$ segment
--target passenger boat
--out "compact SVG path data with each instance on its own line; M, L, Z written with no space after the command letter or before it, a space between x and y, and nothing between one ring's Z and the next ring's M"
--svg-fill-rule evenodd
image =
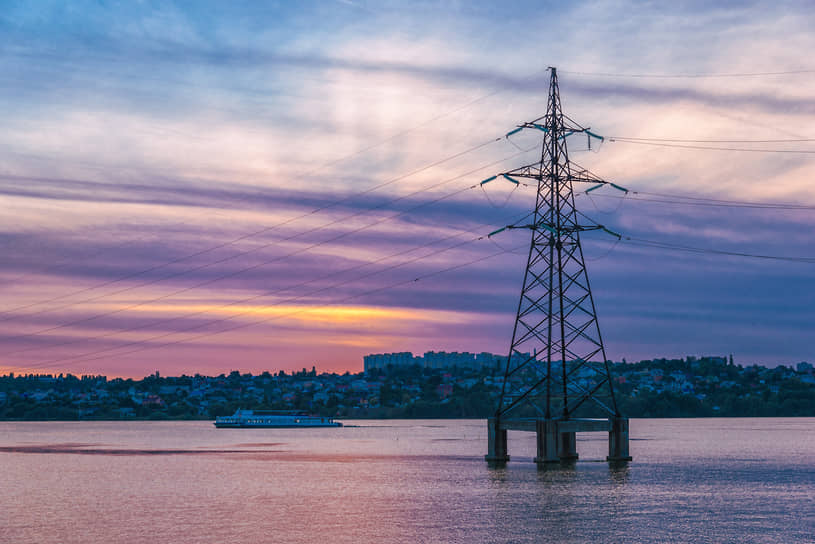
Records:
M289 428L312 427L341 427L342 423L334 421L332 417L322 417L309 415L294 411L262 411L244 410L238 409L233 416L217 416L214 425L218 428Z

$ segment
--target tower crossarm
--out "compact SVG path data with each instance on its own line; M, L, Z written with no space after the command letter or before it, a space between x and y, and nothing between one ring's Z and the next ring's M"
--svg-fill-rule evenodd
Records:
M565 179L570 182L587 183L595 184L595 187L590 188L585 192L589 192L600 187L600 186L607 185L624 192L629 193L628 189L617 184L603 179L586 169L581 167L573 162L571 162L570 172L566 175Z
M561 115L559 119L549 114L518 125L512 130L505 134L506 139L507 138L524 130L533 130L542 132L546 134L557 132L558 139L564 139L574 134L584 133L589 137L603 142L606 138L593 132L587 127L583 127L565 115Z
M588 170L580 167L572 163L571 166L570 171L565 177L566 180L573 182L578 182L600 184L609 184L609 182L599 177Z
M627 194L629 190L615 183L602 179L588 170L578 167L572 163L571 168L563 173L559 181L563 182L595 184L594 186L586 190L587 193L606 185L610 186ZM481 186L499 177L503 177L513 183L517 184L519 183L515 178L523 178L541 181L548 178L551 174L542 170L540 163L536 163L527 165L505 172L501 172L481 182Z
M517 225L508 225L501 230L524 229L528 229L536 231L547 231L554 235L562 235L571 234L576 232L595 231L601 230L621 240L622 235L611 230L601 224L587 225L569 225L567 226L561 225L559 230L556 225L543 221L535 224ZM564 245L569 243L564 241Z
M537 180L541 179L542 176L539 162L536 163L522 166L509 171L501 173L497 175L504 176L533 179Z

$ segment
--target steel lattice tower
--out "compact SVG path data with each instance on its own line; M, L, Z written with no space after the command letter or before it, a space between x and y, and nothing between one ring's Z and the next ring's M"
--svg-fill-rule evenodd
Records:
M569 161L567 137L576 133L586 133L589 140L596 135L564 115L562 111L556 69L550 68L551 74L546 115L518 127L513 133L523 129L535 129L545 133L539 162L502 173L510 178L526 178L537 183L536 203L531 225L512 225L507 228L523 228L531 230L531 243L509 351L504 372L504 381L495 416L490 419L490 452L486 459L496 461L508 460L506 453L506 429L538 430L538 461L546 462L577 457L574 445L574 431L598 430L598 421L578 418L600 412L610 433L623 422L625 427L625 452L610 449L609 459L627 459L627 422L618 411L610 372L600 331L580 239L581 231L600 230L619 236L582 215L575 206L574 183L591 183L598 187L606 182Z

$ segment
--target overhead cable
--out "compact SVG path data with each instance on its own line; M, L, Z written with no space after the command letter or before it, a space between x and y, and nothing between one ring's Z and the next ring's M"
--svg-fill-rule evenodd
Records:
M679 73L675 74L657 73L631 73L577 71L559 70L560 73L581 76L619 78L642 78L665 79L688 79L721 78L743 78L773 76L794 75L815 74L815 69L800 69L796 70L749 72L723 73Z
M108 316L114 315L181 294L267 265L336 241L350 235L402 216L421 208L444 200L468 190L478 188L478 183L422 203L388 217L382 218L352 230L344 232L326 240L320 241L280 256L219 276L205 280L194 285L185 287L152 299L65 323L10 337L7 340L28 338ZM426 191L452 182L515 157L524 152L519 152L465 173L402 196L374 207L332 221L306 231L311 232L322 230L328 226L344 222L352 218ZM121 289L115 292L97 296L83 302L89 302L162 281L157 280ZM225 258L218 261L198 266L193 270L199 270L229 260ZM304 232L296 234L268 244L269 245L301 236ZM266 246L261 246L245 251L242 255L258 251ZM61 308L73 306L80 303L66 305Z
M795 257L738 252L696 247L657 241L624 236L623 241L629 242L640 245L664 249L696 253L717 255L742 257L768 260L792 262L810 264L815 264L815 257Z
M91 336L86 336L48 345L46 349L51 349L100 339L124 333L132 332L202 315L212 311L225 310L236 305L249 303L265 297L276 295L320 281L351 272L429 247L467 234L472 234L473 230L456 229L456 233L422 244L340 270L331 272L315 278L284 287L271 290L239 300L204 310L187 313L183 315L160 319L149 323L127 328L113 330L102 334ZM341 284L333 284L327 288L335 288L353 281L359 281L395 268L402 265L396 265L362 275ZM473 241L469 240L463 243L454 245L424 256L427 257L437 255L457 248ZM6 356L42 349L39 345L32 347L6 352ZM311 296L325 289L313 291L303 296ZM272 306L279 305L284 302L275 302Z
M776 139L767 139L763 140L753 139L748 140L742 139L687 139L665 138L625 137L627 136L609 136L608 138L619 140L634 141L661 142L684 143L786 143L809 142L815 142L815 138L798 138Z
M122 276L60 295L4 310L0 314L0 322L16 317L14 312L45 304L50 304L57 301L138 277L186 260L203 255L222 248L234 245L244 240L258 236L351 200L402 180L449 161L487 146L502 139L496 138L482 143L424 166L408 173L396 177L365 190L328 203L313 209L307 212L280 222L205 248ZM138 286L146 286L179 276L202 268L196 267L190 270L173 274L157 280L151 280ZM245 255L245 251L211 264L215 264ZM92 298L72 303L58 308L59 309L96 299ZM30 316L54 310L49 308L42 311L26 314ZM120 290L111 294L121 293L125 290ZM257 247L250 251L258 251Z
M405 280L392 283L386 286L351 295L336 301L318 306L306 308L251 322L238 324L223 330L198 334L192 337L156 344L143 344L178 334L181 334L208 325L228 321L251 312L247 312L201 324L178 331L173 331L149 338L131 342L115 347L88 353L78 356L49 360L28 368L43 368L58 365L67 361L84 362L105 358L110 355L98 355L104 352L115 351L135 345L134 349L112 355L118 357L132 353L155 349L188 342L202 338L206 338L244 328L313 311L329 308L336 305L346 303L361 297L393 289L404 285L408 285L425 279L485 261L520 248L513 248L509 250L502 250L479 258ZM410 264L426 257L418 257L400 265ZM344 284L339 284L321 290L334 289ZM470 241L483 240L487 236L480 236Z
M749 152L772 153L801 154L815 154L815 150L802 150L782 149L760 148L739 148L715 146L709 146L682 144L676 144L663 142L649 141L643 141L608 137L608 141L613 142L675 148L706 150L729 151Z

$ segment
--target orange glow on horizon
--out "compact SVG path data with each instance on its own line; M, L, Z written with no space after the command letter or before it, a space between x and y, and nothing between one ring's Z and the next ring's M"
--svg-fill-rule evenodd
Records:
M472 321L473 317L463 312L443 311L406 308L391 308L376 306L320 306L316 307L305 305L278 305L260 306L240 305L222 306L206 304L158 304L144 305L132 310L144 313L163 313L208 314L231 319L239 317L262 317L264 322L270 322L285 318L295 320L303 324L326 325L364 325L375 328L384 328L386 322L412 321L443 323L456 322L460 323Z

